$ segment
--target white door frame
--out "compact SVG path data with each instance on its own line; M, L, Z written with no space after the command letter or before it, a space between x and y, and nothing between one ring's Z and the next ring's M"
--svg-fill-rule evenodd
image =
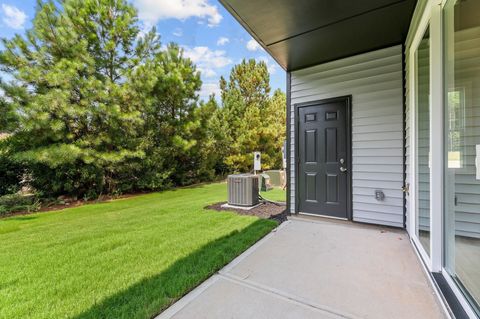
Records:
M444 83L443 76L442 6L439 0L430 0L427 4L415 33L409 52L410 102L410 122L411 132L410 136L411 154L410 158L411 194L409 210L410 214L408 230L413 241L431 272L441 272L443 264L443 166L444 159L443 146L444 142L443 117ZM430 66L430 97L429 101L430 105L430 138L430 195L430 257L426 252L416 235L417 207L417 132L416 78L417 70L416 52L425 31L430 26L429 46Z
M411 183L410 190L409 214L408 231L413 242L426 265L428 270L432 272L432 261L418 239L416 232L417 227L417 188L418 184L417 171L417 110L417 98L416 94L417 80L417 63L416 52L427 28L430 24L431 16L431 1L429 1L423 13L408 52L409 56L409 74L410 110L410 169ZM433 216L430 217L430 232L433 233L432 224ZM432 67L430 62L430 82L431 78ZM430 58L432 53L432 46L430 43ZM430 90L432 95L431 82L430 84ZM431 179L430 181L431 188Z

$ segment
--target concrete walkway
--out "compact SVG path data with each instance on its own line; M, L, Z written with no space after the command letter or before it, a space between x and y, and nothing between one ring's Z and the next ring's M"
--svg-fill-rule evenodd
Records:
M381 318L446 318L412 248L406 233L402 230L315 218L292 218L204 283L157 317L162 319L169 318L221 319L236 318Z

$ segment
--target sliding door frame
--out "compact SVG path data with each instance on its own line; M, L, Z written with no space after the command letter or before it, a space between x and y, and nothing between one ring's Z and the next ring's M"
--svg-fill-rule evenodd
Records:
M410 150L409 164L410 186L410 197L408 208L407 230L410 235L411 240L429 272L441 273L469 317L476 318L476 314L469 302L448 272L445 268L445 225L444 189L445 185L444 178L445 149L444 116L445 85L444 58L444 24L449 22L443 20L443 10L449 0L428 0L418 25L414 31L413 39L407 52L409 59L408 72L409 70L408 87L409 92ZM417 113L417 63L416 52L427 28L430 27L429 39L430 43L430 120L430 179L430 257L426 252L416 234L418 209L417 196L418 179L417 170L417 148L418 144L417 135L418 122Z
M418 167L417 152L418 140L417 131L418 127L417 82L418 69L417 60L417 50L423 38L424 34L428 27L433 30L431 23L431 6L430 1L422 15L420 22L415 32L412 43L409 49L409 80L410 86L409 88L410 96L410 175L412 179L410 189L410 199L409 206L410 218L408 224L408 230L411 239L416 247L428 270L431 272L433 268L432 266L433 254L432 236L433 230L432 198L430 198L430 246L431 256L429 256L417 237L418 205L417 191L418 185ZM432 83L432 74L433 66L431 62L432 52L432 40L430 36L429 54L430 58L430 76L430 96L433 96ZM430 196L432 196L432 172L430 169ZM430 127L431 129L432 104L432 100L430 97ZM430 148L432 145L432 131L430 128Z

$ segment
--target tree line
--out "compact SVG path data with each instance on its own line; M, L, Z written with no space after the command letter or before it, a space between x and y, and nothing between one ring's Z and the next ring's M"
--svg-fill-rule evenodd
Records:
M221 90L220 104L213 95L205 102L198 97L202 84L199 71L178 45L173 43L163 47L155 27L145 34L140 31L136 9L126 0L66 0L62 1L38 1L31 29L10 39L3 39L0 54L0 136L0 195L17 192L22 186L28 186L44 197L67 195L82 198L94 198L100 195L155 190L213 180L228 173L251 171L253 151L261 151L264 168L281 168L281 148L285 135L285 95L279 90L272 93L266 63L253 60L244 60L233 68L228 79L221 78L219 85Z

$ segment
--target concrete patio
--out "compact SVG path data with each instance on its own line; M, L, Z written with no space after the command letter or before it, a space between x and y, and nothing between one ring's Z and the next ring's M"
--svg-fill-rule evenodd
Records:
M317 218L296 217L291 219L194 290L157 317L161 319L170 318L224 319L229 318L383 318L447 318L442 309L404 230Z

